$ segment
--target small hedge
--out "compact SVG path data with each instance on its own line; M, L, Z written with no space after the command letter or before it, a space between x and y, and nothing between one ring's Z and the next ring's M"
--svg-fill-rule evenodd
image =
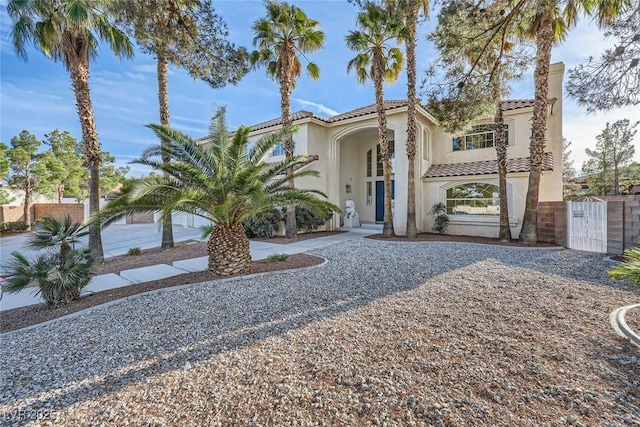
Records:
M11 222L4 222L0 223L0 233L11 233L21 231L25 231L29 228L28 227L25 221L15 221Z
M285 209L273 209L273 210L257 214L242 223L248 238L265 238L272 237L275 233L282 221L285 221ZM320 215L308 209L298 206L296 209L296 224L299 232L308 232L313 231L326 223L333 215L333 211L328 209Z
M248 238L265 238L272 237L275 233L279 226L280 222L284 220L283 213L277 209L271 209L273 210L263 212L256 214L242 223Z
M333 210L328 209L322 214L318 214L308 209L298 206L296 209L296 223L298 231L307 232L313 231L322 226L333 216Z

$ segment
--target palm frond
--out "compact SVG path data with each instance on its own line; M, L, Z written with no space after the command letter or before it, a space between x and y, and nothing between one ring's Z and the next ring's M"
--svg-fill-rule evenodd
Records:
M317 176L318 172L311 170L296 170L291 177L283 173L290 168L298 169L308 163L307 156L294 156L276 163L265 163L265 157L273 148L296 129L285 129L261 139L249 148L249 128L239 127L232 136L226 128L225 111L221 109L212 121L211 133L204 143L199 144L187 135L167 127L152 125L148 126L169 142L165 145L148 148L136 162L148 165L168 174L167 178L158 176L146 178L135 182L131 188L126 188L100 212L99 216L91 219L105 226L129 214L152 211L159 212L161 219L176 211L190 213L205 218L211 222L232 226L240 223L255 212L280 205L285 206L299 199L311 204L308 199L323 195L313 190L297 189L293 191L287 190L287 183L292 179L305 176ZM318 199L317 206L326 205L326 201ZM163 155L169 158L169 162L162 162Z

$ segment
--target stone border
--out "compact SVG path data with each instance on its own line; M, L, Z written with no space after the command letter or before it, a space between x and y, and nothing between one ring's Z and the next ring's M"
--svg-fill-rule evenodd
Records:
M640 307L640 304L635 304L633 305L625 306L617 309L612 312L610 316L610 322L612 327L617 334L625 338L628 338L634 344L640 348L640 338L627 324L625 320L625 316L627 311L634 308Z
M91 307L66 315L40 323L11 331L0 333L0 339L4 339L9 337L14 334L37 328L43 327L56 322L80 316L97 309L108 307L121 302L144 296L162 292L169 292L179 290L187 289L205 284L216 284L234 281L274 275L282 273L296 272L309 270L321 267L328 263L327 259L318 255L312 255L324 260L322 263L311 266L252 274L220 279L204 282L193 283L171 287L153 290L137 294L124 297ZM135 283L130 286L135 286Z

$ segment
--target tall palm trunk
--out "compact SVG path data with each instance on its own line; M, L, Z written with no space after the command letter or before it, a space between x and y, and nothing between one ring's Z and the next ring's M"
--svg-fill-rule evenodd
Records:
M552 7L544 11L544 15L536 31L536 44L537 54L534 75L535 93L530 150L530 172L522 229L519 238L520 243L537 244L537 211L542 163L545 147L545 137L547 125L548 90L548 79L553 39Z
M291 104L291 96L293 83L291 77L284 72L280 79L281 111L281 119L283 128L287 128L292 125ZM297 235L297 226L295 213L296 209L296 205L288 205L287 209L285 227L285 234L287 238L295 238ZM294 145L293 136L290 134L286 136L284 143L285 155L287 159L291 159L294 154ZM295 52L290 45L287 60L288 66L284 68L288 70L293 70L294 64ZM287 171L287 177L292 177L294 173L294 169L290 167ZM291 188L295 187L294 179L290 178L288 184Z
M89 202L89 211L91 216L98 213L100 200L99 187L101 152L100 143L98 138L90 95L89 84L89 64L87 57L87 61L77 61L70 64L70 71L73 89L76 98L77 110L80 121L86 159L90 169ZM104 258L103 251L100 226L98 222L92 221L89 226L89 246L94 252L97 262L102 262Z
M499 237L499 241L510 241L512 238L509 222L507 182L507 146L508 142L505 133L504 119L502 105L499 94L495 97L498 99L496 113L494 120L495 126L495 145L497 158L499 181L500 214Z
M64 186L65 185L61 184L56 187L56 192L59 205L60 204L61 204L63 200L64 190Z
M32 188L32 178L27 177L24 190L25 191L25 195L23 211L24 216L25 220L24 220L27 227L30 228L32 223L31 212Z
M221 224L216 224L212 230L209 241L207 245L207 250L209 258L208 265L209 269L212 273L226 276L244 272L248 270L250 266L251 260L249 241L246 235L242 224L228 226Z
M391 197L391 171L389 147L386 134L387 126L386 115L384 105L383 85L384 73L384 62L380 54L374 53L373 64L372 68L375 93L376 108L378 120L378 144L380 148L381 158L383 165L384 193L384 212L383 237L391 237L395 236L393 220Z
M168 85L167 79L169 62L165 55L158 54L157 65L158 95L159 103L160 125L169 126L170 116L169 108ZM174 247L174 243L172 223L172 217L169 215L163 220L162 231L161 251L162 250ZM163 154L162 159L164 164L169 162L170 158ZM163 138L160 143L165 146L170 142ZM165 172L163 177L167 178L170 176Z
M408 160L408 177L407 216L406 237L414 239L417 235L416 216L415 183L416 129L416 60L415 56L416 44L416 29L417 13L416 6L411 5L406 24L407 36L406 43L407 65L407 96L408 100L407 119L407 137L406 148Z

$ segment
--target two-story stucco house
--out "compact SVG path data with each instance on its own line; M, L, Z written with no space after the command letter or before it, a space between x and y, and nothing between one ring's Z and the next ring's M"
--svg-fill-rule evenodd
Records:
M471 132L465 135L454 136L443 131L426 109L417 107L416 201L417 227L424 231L430 231L433 221L428 212L435 203L446 203L450 220L448 233L497 237L499 218L499 195L496 154L493 144L493 117L480 118L473 122ZM320 189L325 192L331 202L343 207L348 199L352 199L363 223L374 223L383 221L383 185L382 168L377 147L377 118L374 104L328 118L320 118L307 111L293 112L293 122L298 128L294 138L296 153L317 156L307 167L320 171L320 178L306 177L297 181L295 186ZM505 123L508 127L508 185L509 211L513 237L517 237L521 227L528 184L528 162L533 100L509 100L503 102ZM549 81L549 99L547 141L539 197L540 201L562 201L562 86L564 65L559 63L551 66ZM388 125L388 139L393 152L393 173L394 225L397 234L404 234L406 229L407 195L407 173L406 138L407 102L402 100L390 100L385 102ZM256 140L279 128L282 124L279 118L251 126L250 139ZM334 229L343 225L343 217L335 216L327 228ZM281 144L272 153L273 160L285 154Z

